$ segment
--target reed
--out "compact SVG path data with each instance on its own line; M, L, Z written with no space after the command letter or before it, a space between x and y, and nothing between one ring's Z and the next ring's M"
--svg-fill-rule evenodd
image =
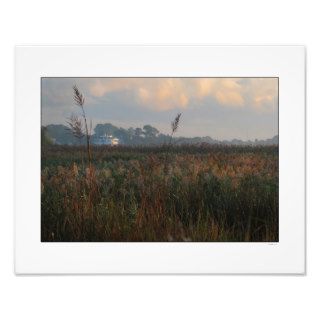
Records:
M196 146L192 145L178 146L165 150L161 147L132 147L120 146L116 148L101 146L92 147L92 165L95 174L88 173L87 166L81 164L81 147L48 145L42 156L41 233L43 241L215 241L223 242L228 241L278 241L278 150L277 146L267 147ZM172 160L169 164L170 176L165 173L165 161L167 152Z
M88 124L88 122L86 114L84 107L85 102L85 98L76 85L74 85L73 88L73 99L75 104L80 108L81 112L81 118L78 116L74 114L71 115L67 122L69 129L74 136L79 140L85 137L86 141L87 159L88 159L89 167L91 167L91 160L92 162L91 151L90 141L91 133L91 127L89 131Z

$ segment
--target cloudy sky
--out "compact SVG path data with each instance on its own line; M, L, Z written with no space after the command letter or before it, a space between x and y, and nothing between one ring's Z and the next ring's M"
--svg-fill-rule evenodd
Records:
M65 124L70 115L79 113L79 108L73 103L73 91L72 87L76 84L85 97L85 107L88 118L92 120L93 126L98 123L110 123L124 128L135 127L142 127L146 124L150 124L165 134L170 131L170 123L178 112L182 112L181 124L177 135L189 137L196 136L210 136L215 139L260 139L271 138L278 133L278 78L272 78L42 78L42 125L55 124Z

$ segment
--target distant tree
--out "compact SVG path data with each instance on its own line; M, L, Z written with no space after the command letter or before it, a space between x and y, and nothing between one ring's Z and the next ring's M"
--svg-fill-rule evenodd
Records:
M159 133L159 131L155 128L150 125L145 125L143 128L144 133L146 138L152 138L156 137Z
M46 129L46 134L55 144L66 145L80 144L84 144L85 142L83 138L79 140L73 136L68 127L63 125L56 125L52 124L45 127Z
M41 126L41 144L42 146L49 145L53 144L53 142L51 138L49 137L47 128L45 126Z
M99 136L108 135L115 135L115 131L119 129L118 128L110 123L107 123L103 124L97 124L94 130L96 135L99 137Z
M143 134L143 130L140 128L136 128L135 131L135 136L137 137L141 137Z
M157 142L160 144L165 144L169 142L170 141L170 137L171 136L160 133L157 137Z
M129 138L131 141L132 139L135 134L135 129L131 127L127 130Z
M129 135L127 130L123 128L120 128L114 131L114 136L118 138L118 140L119 138L121 143L126 144L130 143L130 140Z

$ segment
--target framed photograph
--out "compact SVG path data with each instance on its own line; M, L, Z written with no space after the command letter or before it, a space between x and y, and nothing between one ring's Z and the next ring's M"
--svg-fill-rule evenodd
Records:
M15 206L15 274L305 274L305 48L300 46L65 46L16 47Z

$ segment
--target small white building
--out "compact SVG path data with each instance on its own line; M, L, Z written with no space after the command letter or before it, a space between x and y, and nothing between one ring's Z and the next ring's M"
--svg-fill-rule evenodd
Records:
M119 145L119 139L117 138L115 138L111 135L106 135L105 133L105 135L98 137L98 138L96 142L97 145L109 145L114 146Z
M119 145L119 139L117 138L112 138L111 141L111 145L114 146Z

